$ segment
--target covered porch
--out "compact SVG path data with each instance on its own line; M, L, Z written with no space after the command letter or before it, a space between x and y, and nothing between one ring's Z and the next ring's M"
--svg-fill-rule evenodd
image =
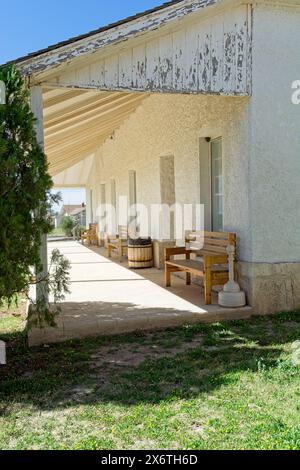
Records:
M72 258L72 293L64 304L60 330L63 338L68 337L67 323L84 318L87 325L81 331L91 330L100 333L124 332L129 328L116 326L127 322L128 312L134 312L134 329L167 326L203 319L208 315L211 321L232 314L219 308L215 297L212 306L205 308L199 285L187 287L179 277L170 291L163 288L164 249L184 239L184 225L180 236L174 233L175 220L171 217L167 220L162 213L152 212L154 206L172 207L180 205L188 213L201 205L203 209L199 229L230 232L237 235L240 281L248 296L248 303L252 305L250 276L247 263L251 258L251 226L249 210L248 150L249 140L249 105L251 93L251 8L247 5L238 5L225 18L221 9L212 2L173 2L160 8L47 49L20 61L21 70L30 80L32 109L37 119L37 130L40 143L44 145L54 185L59 188L85 187L87 196L87 225L94 222L98 227L98 246L102 245L106 234L137 217L137 212L147 212L149 220L149 234L153 240L155 269L137 274L105 259L102 251L96 254L84 247L73 245L60 247ZM45 275L47 268L47 245L43 239L42 254ZM108 227L106 214L108 205L114 210L115 218ZM137 207L135 214L129 214L123 205L125 199L129 207ZM83 256L83 265L77 266L76 257ZM241 315L250 314L247 308ZM122 310L124 319L118 319ZM85 261L94 258L90 265Z
M31 329L29 333L29 344L33 346L42 344L53 343L92 336L111 335L121 334L138 331L155 330L202 322L210 323L232 319L242 319L249 318L254 311L250 306L239 309L226 309L218 307L215 296L213 305L204 306L203 292L197 284L187 287L181 278L174 278L173 287L166 289L164 285L164 271L154 268L136 271L127 269L125 260L121 263L116 260L109 260L106 255L106 249L98 247L86 247L77 242L69 241L60 242L56 241L48 244L49 253L57 247L71 262L71 279L70 292L61 306L62 311L57 320L57 328Z

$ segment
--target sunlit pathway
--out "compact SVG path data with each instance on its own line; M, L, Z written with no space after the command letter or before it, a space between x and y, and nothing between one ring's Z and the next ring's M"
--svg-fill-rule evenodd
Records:
M247 318L251 313L251 309L247 308L238 310L222 309L217 306L201 307L164 288L158 283L143 277L143 270L139 274L116 263L76 242L67 241L49 243L49 261L52 250L57 248L68 258L71 264L70 276L71 280L70 291L62 305L62 312L58 320L58 328L54 329L34 330L30 333L30 344L38 344L48 342L54 342L93 335L116 334L140 330L164 328L202 321L213 321L231 318ZM200 296L200 288L195 287L196 291Z

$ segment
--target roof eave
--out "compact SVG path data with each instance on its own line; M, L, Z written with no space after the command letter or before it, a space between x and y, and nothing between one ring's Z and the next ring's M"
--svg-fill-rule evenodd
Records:
M121 43L137 36L150 32L181 19L192 13L206 10L209 7L216 7L222 4L243 3L238 0L177 0L168 3L157 8L114 24L109 27L103 28L94 33L91 33L51 47L15 61L24 76L39 75L58 67L73 60L116 44Z

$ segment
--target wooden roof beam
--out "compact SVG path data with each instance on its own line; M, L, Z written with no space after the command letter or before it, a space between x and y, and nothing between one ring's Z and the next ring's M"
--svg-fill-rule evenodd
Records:
M128 112L129 113L136 109L138 103L142 101L141 97L134 100L128 101L124 103L120 104L112 109L108 109L98 113L92 117L89 118L83 121L78 121L70 126L66 126L62 125L59 130L53 132L49 131L45 133L46 142L47 146L52 144L57 145L68 138L71 138L76 134L83 131L89 131L97 126L101 131L101 124L103 124L103 118L105 118L105 122L109 122L110 116L116 113Z
M96 113L111 106L116 102L122 102L128 100L128 95L116 96L114 94L110 94L110 96L97 101L94 100L89 103L89 105L84 105L81 107L77 107L77 110L67 114L61 113L60 114L61 117L57 119L49 121L47 119L45 128L46 132L50 132L54 129L59 129L63 123L63 125L66 125L69 123L74 123L84 121L85 118L93 115L93 113L98 114Z
M69 90L65 89L64 91L65 92L58 95L48 99L47 100L46 96L43 102L43 106L44 110L45 110L50 107L55 106L66 101L83 95L87 93L86 91L82 90Z
M61 110L47 113L47 116L45 120L46 127L47 127L54 122L55 125L56 121L60 121L68 117L72 117L77 114L92 107L98 103L99 104L104 103L111 98L112 95L119 95L119 93L109 92L99 93L87 96L86 99L75 103L69 104L69 100L66 104Z
M134 109L124 112L108 122L108 123L100 128L98 124L89 129L89 131L85 133L79 132L74 133L66 138L60 141L59 143L56 141L50 143L46 139L46 153L58 151L74 146L74 143L86 141L90 141L93 137L98 136L100 137L104 134L108 136L113 133L116 129L118 127L124 122L125 118L129 116Z

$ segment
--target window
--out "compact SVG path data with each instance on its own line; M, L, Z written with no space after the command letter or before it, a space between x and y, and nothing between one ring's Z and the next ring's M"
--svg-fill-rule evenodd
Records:
M116 181L113 179L111 179L111 205L113 210L112 217L111 225L111 230L112 234L115 234L117 229L117 202L116 185Z
M134 171L129 171L129 205L132 206L136 205L137 203L137 195L136 176L136 172Z
M106 184L100 184L100 209L101 213L100 222L100 231L101 233L105 233L106 231Z
M219 138L211 141L211 201L212 231L223 231L224 207L223 182L223 172L222 149L222 140L223 139Z

